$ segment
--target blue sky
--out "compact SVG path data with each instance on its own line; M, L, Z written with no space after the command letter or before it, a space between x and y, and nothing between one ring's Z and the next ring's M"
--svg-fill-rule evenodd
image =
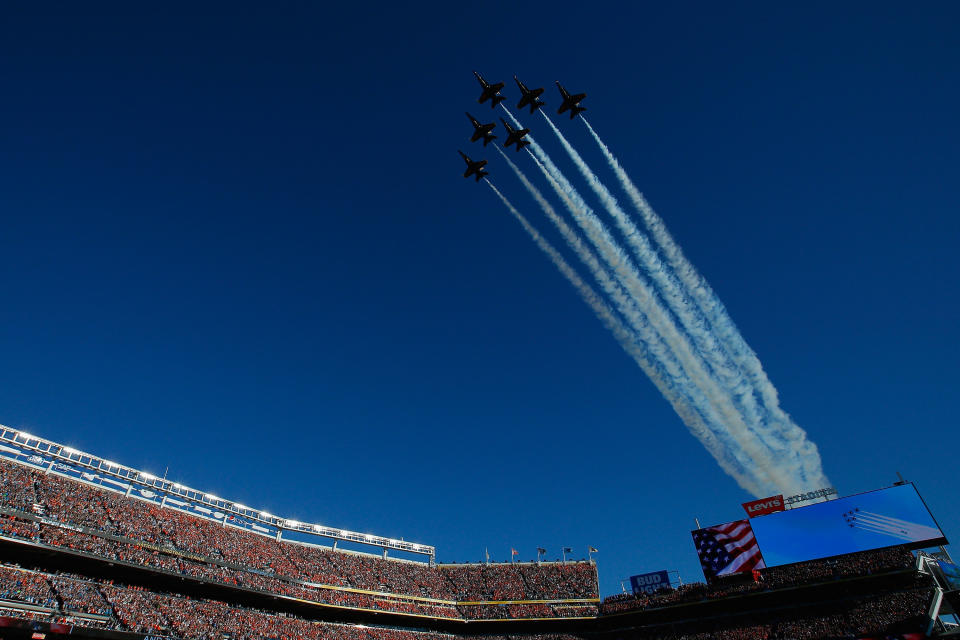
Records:
M0 217L0 318L0 422L141 468L287 517L434 544L440 560L508 559L511 546L532 559L536 548L596 547L604 595L633 573L676 568L687 581L702 577L689 535L697 516L704 525L739 518L748 495L720 470L646 379L487 189L462 179L457 148L490 160L493 181L537 226L546 227L533 202L495 154L470 145L465 110L489 122L472 70L509 82L515 73L557 107L554 79L587 94L587 115L719 295L781 394L781 404L818 444L830 479L843 495L891 484L897 471L915 482L949 539L960 527L952 496L958 315L956 183L960 154L956 4L814 3L791 7L764 4L434 4L319 7L308 3L189 5L136 9L119 5L5 6L0 17ZM604 162L580 123L557 120L565 134L596 169ZM549 132L527 117L536 137L572 178L574 170Z

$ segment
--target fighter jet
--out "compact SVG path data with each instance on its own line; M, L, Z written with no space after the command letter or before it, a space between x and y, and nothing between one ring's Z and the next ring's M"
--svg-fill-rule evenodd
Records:
M497 104L505 100L505 96L498 95L500 90L505 86L503 82L492 84L487 83L481 75L477 71L473 71L476 77L483 88L481 95L477 101L482 104L487 100L491 100L491 107L495 108Z
M487 164L487 160L472 161L463 151L458 150L461 156L467 164L467 168L463 175L464 178L468 178L472 175L476 176L476 181L479 182L481 178L482 178L490 174L481 168Z
M571 120L580 113L586 110L586 108L578 106L579 102L583 100L587 95L584 93L572 95L567 92L561 84L557 80L556 84L563 98L562 104L556 113L561 114L569 109Z
M503 147L508 149L511 144L516 144L516 151L519 151L531 142L527 140L523 140L523 137L527 135L530 130L526 128L519 129L513 129L502 117L501 120L508 133L506 140Z
M482 138L484 147L497 136L490 133L492 129L496 127L495 123L484 124L480 124L472 115L467 112L466 114L472 123L475 130L471 138L471 142L476 142Z
M515 76L515 80L523 96L516 107L520 109L528 105L530 106L530 113L533 114L538 108L542 107L546 103L536 99L542 94L545 89L541 88L530 90Z

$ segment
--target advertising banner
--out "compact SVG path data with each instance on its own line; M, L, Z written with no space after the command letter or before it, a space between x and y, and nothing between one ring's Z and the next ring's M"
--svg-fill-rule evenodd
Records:
M741 504L750 518L765 515L776 512L785 510L783 495L778 495Z
M634 594L652 594L661 588L670 586L670 582L667 570L643 574L635 575L630 577L630 583Z

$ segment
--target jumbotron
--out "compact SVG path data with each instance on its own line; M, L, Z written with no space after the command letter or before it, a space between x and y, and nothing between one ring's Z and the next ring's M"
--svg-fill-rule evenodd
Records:
M45 638L68 634L79 638L124 639L244 639L456 640L460 638L552 640L687 639L846 638L897 637L913 639L954 633L958 583L948 556L917 551L914 544L903 544L715 577L708 581L600 598L595 561L437 564L432 546L294 521L269 514L13 429L0 426L0 638ZM367 545L372 554L337 547L342 541ZM389 556L393 550L423 556L423 562Z

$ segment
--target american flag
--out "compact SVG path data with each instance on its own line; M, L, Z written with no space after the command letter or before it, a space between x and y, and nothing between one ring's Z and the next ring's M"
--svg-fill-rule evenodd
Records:
M751 527L747 519L697 530L692 532L705 577L709 580L719 576L765 568L765 563Z

